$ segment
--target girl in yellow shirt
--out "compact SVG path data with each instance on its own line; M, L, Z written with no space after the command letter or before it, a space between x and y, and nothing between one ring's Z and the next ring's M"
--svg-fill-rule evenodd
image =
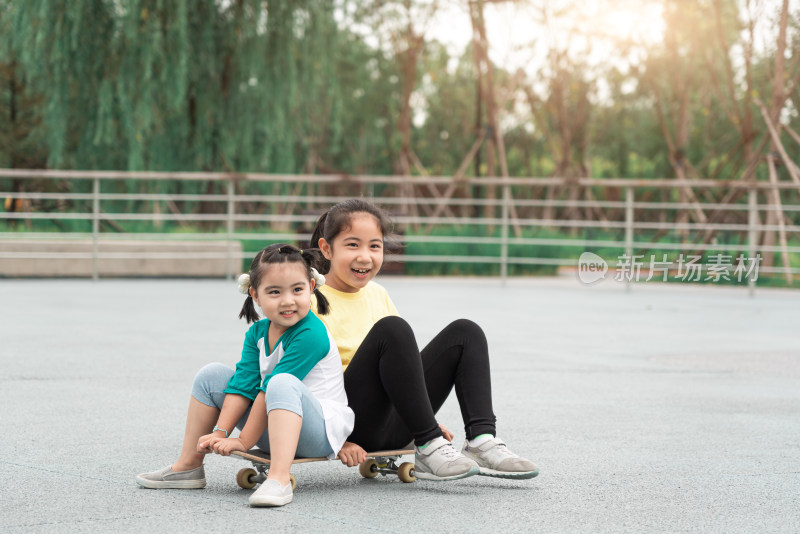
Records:
M320 290L330 303L330 314L321 316L337 344L345 370L344 379L349 405L355 413L355 428L338 455L342 462L352 466L365 460L365 450L381 450L401 448L414 441L417 479L452 480L477 474L506 478L532 478L539 472L533 463L510 451L496 435L491 393L490 372L487 341L481 328L473 322L462 319L451 323L420 351L411 328L399 315L386 290L373 281L383 263L385 237L389 232L388 218L378 207L362 199L351 199L335 205L319 218L310 243L319 247L330 265L319 265L328 282ZM451 443L453 435L436 421L435 414L443 404L454 386L461 409L467 440L459 452Z

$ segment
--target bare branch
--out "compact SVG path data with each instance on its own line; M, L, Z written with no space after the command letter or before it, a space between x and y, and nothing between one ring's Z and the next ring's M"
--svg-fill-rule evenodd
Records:
M713 7L715 14L715 23L717 36L722 52L723 62L727 76L727 85L728 93L731 103L735 110L736 119L732 120L736 124L738 129L742 119L740 111L737 103L738 101L735 94L735 78L729 54L729 47L724 35L722 24L722 12L719 4L720 0L714 0ZM714 70L709 63L709 70L715 79Z

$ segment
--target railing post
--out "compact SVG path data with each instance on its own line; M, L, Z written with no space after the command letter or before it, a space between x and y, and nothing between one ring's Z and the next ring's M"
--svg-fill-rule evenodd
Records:
M226 227L227 235L226 276L228 280L233 280L234 276L232 259L233 253L233 243L234 223L235 203L234 194L235 190L234 185L234 180L230 177L227 182L228 184L228 189L227 193L228 197L227 204L227 229Z
M92 280L99 280L99 262L98 258L99 254L99 236L100 192L100 179L95 177L93 181L92 210Z
M755 260L757 248L758 233L756 227L758 222L757 199L757 190L751 187L748 192L748 259ZM750 297L755 297L755 281L752 277L748 277L748 292Z
M626 291L630 291L630 280L634 272L633 259L633 246L634 230L633 226L634 222L634 190L631 186L625 188L625 254L631 264L631 272L630 276L626 276Z
M508 268L508 249L510 200L511 202L510 191L510 186L507 182L503 187L502 217L501 236L501 277L503 285L507 284Z

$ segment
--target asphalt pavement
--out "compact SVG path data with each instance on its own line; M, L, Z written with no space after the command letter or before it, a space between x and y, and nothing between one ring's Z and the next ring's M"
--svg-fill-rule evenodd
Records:
M799 532L800 523L800 291L759 289L753 299L744 288L641 283L628 290L612 281L589 287L572 278L483 279L387 277L381 278L422 345L450 321L467 316L485 329L491 352L493 396L499 434L513 450L537 462L541 474L532 480L516 481L477 477L451 482L405 484L392 477L366 479L337 461L294 466L298 484L293 503L278 509L251 509L234 476L244 460L211 456L206 463L206 490L146 490L135 485L134 475L171 464L179 451L193 374L207 362L237 363L246 324L236 318L242 302L235 283L218 280L0 280L0 532L419 532ZM454 394L437 415L455 434L458 448L465 436Z

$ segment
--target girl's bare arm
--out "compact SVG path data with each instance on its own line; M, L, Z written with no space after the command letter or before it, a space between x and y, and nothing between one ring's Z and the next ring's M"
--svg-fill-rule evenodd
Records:
M252 448L263 434L267 427L267 416L265 402L265 394L261 391L254 401L246 423L238 438L225 438L215 435L210 438L207 443L206 447L219 454L228 456L233 450L246 451Z
M234 394L227 394L224 400L222 408L216 424L218 428L226 431L228 436L232 435L235 426L247 410L250 404L250 400L240 395ZM209 441L213 438L217 438L221 437L222 433L216 432L199 437L197 448L198 452L209 453L210 445Z

